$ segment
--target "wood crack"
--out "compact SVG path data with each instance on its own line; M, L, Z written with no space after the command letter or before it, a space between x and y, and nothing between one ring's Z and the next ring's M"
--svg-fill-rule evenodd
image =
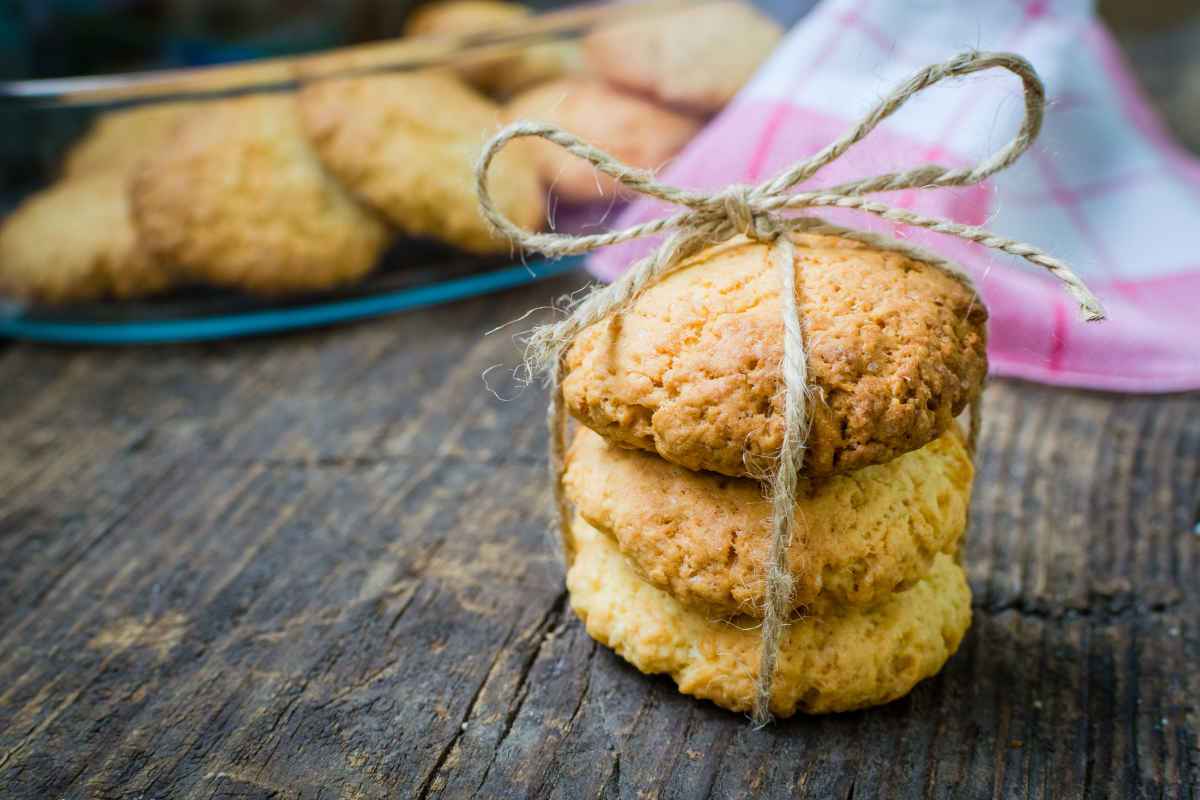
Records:
M567 596L565 588L558 594L553 603L534 630L542 630L537 647L532 650L530 656L522 665L514 693L517 699L506 715L503 731L497 743L493 758L507 738L528 694L528 681L529 675L551 633L557 626L562 614ZM486 782L487 774L485 770L484 781L480 783Z
M620 794L621 756L621 751L618 747L615 751L615 755L612 768L605 782L601 785L598 797L602 798L606 797L619 798Z
M445 763L467 729L467 725L484 689L489 685L497 664L513 639L514 628L497 649L482 680L468 703L465 713L460 719L459 728L441 752L433 768L418 790L417 800L426 800L434 785L437 777ZM516 691L520 698L506 716L503 731L497 742L488 770L495 759L495 755L510 731L523 699L529 673L550 631L555 626L551 619L561 615L566 595L565 588L556 598L553 604L533 628L533 632L542 631L537 647L533 649L529 658L522 664ZM488 774L485 770L484 781Z
M417 800L425 800L432 789L438 775L441 771L451 753L465 732L472 713L488 681L491 671L503 650L499 648L488 672L481 681L469 701L457 729L439 755L428 775L418 789Z
M589 639L590 648L588 662L588 667L585 673L585 679L583 688L576 706L569 719L564 735L572 730L587 697L590 687L595 650L597 645L595 641Z
M294 695L275 718L267 732L267 736L273 734L278 730L281 723L285 725L289 724L297 708L307 689L309 682L309 678L305 677L294 691ZM274 757L284 737L280 734L276 737L276 741L270 751L262 761L256 774L259 779L261 779L268 765Z
M1114 607L1092 606L1077 608L1059 605L1049 605L1035 604L1024 598L1015 598L1006 602L973 604L973 611L993 616L1011 612L1023 617L1048 621L1057 621L1080 619L1094 619L1102 624L1128 621L1133 619L1156 616L1173 612L1186 604L1182 599L1149 603L1127 602Z
M310 458L292 458L286 457L254 459L212 459L209 463L215 466L263 467L268 469L363 470L384 466L426 464L432 459L456 458L465 463L481 466L510 466L515 465L542 468L547 463L544 455L532 455L514 451L480 455L467 451L431 451L426 452L412 451L404 454L382 455L329 455Z
M407 611L412 605L418 593L420 586L419 584L411 590L399 609L394 615L385 632L385 637L390 637L393 633L395 628Z
M528 659L522 664L517 684L514 690L515 701L509 709L505 717L503 729L492 752L492 756L475 791L473 796L478 796L480 790L485 784L498 755L507 739L528 695L528 679L533 667L551 634L558 626L565 610L568 593L564 586L533 631L542 630L537 647L533 648Z

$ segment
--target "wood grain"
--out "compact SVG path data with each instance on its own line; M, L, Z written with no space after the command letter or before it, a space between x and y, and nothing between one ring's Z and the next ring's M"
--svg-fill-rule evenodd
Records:
M488 366L517 359L511 339L478 333L578 284L564 282L340 330L229 345L86 351L14 345L0 353L0 437L0 795L7 797L612 797L1194 797L1200 777L1197 511L1200 506L1200 396L1120 397L999 381L990 386L968 556L977 620L965 644L943 673L891 707L863 713L793 720L756 733L744 719L678 695L668 680L642 676L589 640L569 611L546 530L541 392L502 385L503 370L488 373L495 397L479 377Z

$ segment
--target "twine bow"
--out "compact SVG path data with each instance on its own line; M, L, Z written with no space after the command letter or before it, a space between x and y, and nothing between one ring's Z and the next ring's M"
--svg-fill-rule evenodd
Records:
M932 253L885 236L829 223L819 217L786 215L799 209L846 208L964 239L1026 259L1050 272L1078 303L1085 321L1102 320L1105 314L1097 299L1067 264L1026 243L999 236L987 230L897 208L866 198L866 194L907 189L931 189L975 185L1009 166L1029 148L1041 129L1045 104L1044 85L1028 61L1012 53L965 52L941 64L926 67L899 86L841 138L759 186L734 185L716 193L696 192L660 183L650 171L632 168L553 125L520 121L499 132L486 146L476 168L477 192L483 214L496 229L522 248L554 257L581 253L663 232L668 234L662 244L610 285L592 290L560 321L535 328L529 335L526 364L531 374L546 372L550 386L550 458L557 518L568 560L571 556L568 507L561 483L565 446L565 421L561 388L564 354L576 335L585 328L627 307L638 295L704 247L741 235L770 245L771 263L779 274L784 330L784 433L778 469L769 480L772 516L754 715L756 724L768 722L774 669L784 628L792 613L792 578L786 559L793 535L796 491L808 430L808 385L802 325L796 300L794 233L830 234L905 254L935 266L974 291L971 281L958 267ZM1002 148L970 168L953 169L933 163L807 192L791 190L845 153L915 95L940 81L994 68L1005 69L1022 79L1026 109L1018 134ZM495 207L487 187L487 170L498 152L512 140L527 137L544 138L586 160L633 191L685 208L675 214L619 230L584 236L531 232L515 225ZM973 449L978 432L979 408L972 403L970 442Z

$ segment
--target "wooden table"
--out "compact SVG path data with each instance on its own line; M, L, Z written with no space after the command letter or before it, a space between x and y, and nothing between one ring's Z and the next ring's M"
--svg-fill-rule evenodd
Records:
M579 284L572 280L333 331L230 344L129 350L78 350L11 344L0 352L0 792L4 798L745 797L1195 797L1200 780L1200 534L1200 395L1125 397L997 381L990 386L968 551L976 621L961 650L940 675L889 707L862 713L793 720L756 732L742 718L677 694L669 680L644 677L586 637L570 610L546 534L542 394L531 389L502 401L485 390L480 373L517 357L509 337L479 334Z
M793 720L756 733L744 719L678 695L669 680L646 678L588 639L570 611L546 534L542 394L530 389L503 403L483 388L482 370L515 357L510 339L479 333L574 284L562 283L330 332L216 346L84 351L13 345L0 358L0 495L0 795L7 797L509 797L732 797L756 787L776 796L1076 796L1082 786L1100 796L1176 797L1199 782L1200 538L1194 531L1200 494L1200 396L1121 397L998 381L990 387L968 553L975 603L975 627L944 673L889 708L835 717Z

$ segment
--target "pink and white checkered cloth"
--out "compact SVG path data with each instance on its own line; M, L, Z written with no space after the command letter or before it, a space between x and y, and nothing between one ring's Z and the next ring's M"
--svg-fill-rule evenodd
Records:
M1040 140L1016 165L979 188L894 192L889 203L987 228L1032 243L1071 263L1106 305L1108 321L1085 324L1057 283L1022 261L938 234L904 228L848 211L829 215L841 223L896 233L956 260L971 271L991 311L990 356L994 373L1057 384L1125 391L1154 392L1200 388L1200 162L1171 141L1137 87L1089 0L961 0L951 3L886 0L825 0L789 34L775 54L735 101L661 174L665 182L709 190L735 182L757 183L835 139L896 84L922 67L968 49L1016 51L1031 60L1047 84L1050 102ZM952 166L972 163L1009 140L1017 128L1022 108L1019 82L1009 75L988 73L925 91L809 184L818 186L934 161ZM610 280L651 245L637 242L596 254L590 262L593 273ZM620 227L662 215L666 209L658 201L640 200L616 220Z

